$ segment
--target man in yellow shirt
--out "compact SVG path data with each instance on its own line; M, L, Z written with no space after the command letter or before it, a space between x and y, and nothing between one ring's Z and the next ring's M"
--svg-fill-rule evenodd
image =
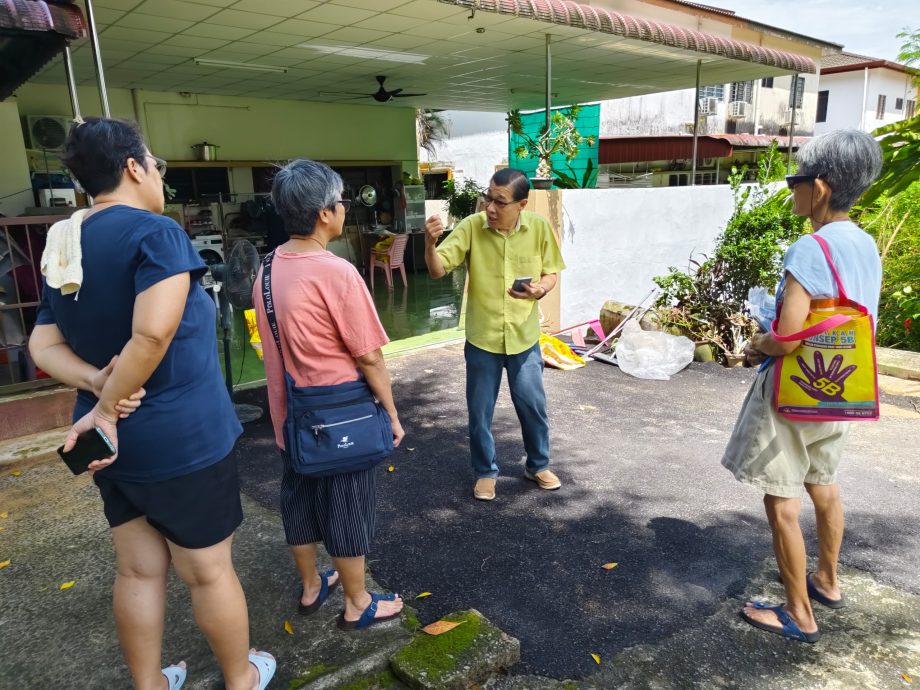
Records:
M473 496L480 500L494 500L496 480L499 473L491 427L503 370L507 370L512 400L520 422L526 454L525 476L543 489L554 490L562 486L557 476L548 469L550 462L549 432L546 399L543 384L543 362L539 345L540 330L538 301L556 286L558 272L565 268L552 228L545 218L525 210L531 185L523 171L507 168L494 174L485 197L486 210L463 219L439 247L436 243L445 230L437 215L428 219L425 226L425 257L431 278L440 278L461 265L467 265L469 282L466 315L466 386L472 466L476 479Z

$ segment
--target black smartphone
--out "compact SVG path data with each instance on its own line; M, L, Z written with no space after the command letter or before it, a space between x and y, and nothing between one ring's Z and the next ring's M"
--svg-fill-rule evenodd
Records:
M516 292L525 292L525 286L530 285L532 281L532 277L517 277L512 286L512 290Z
M63 446L58 448L57 452L73 473L77 475L87 471L89 463L108 458L115 454L115 448L101 429L96 427L79 435L75 445L70 451L64 452Z

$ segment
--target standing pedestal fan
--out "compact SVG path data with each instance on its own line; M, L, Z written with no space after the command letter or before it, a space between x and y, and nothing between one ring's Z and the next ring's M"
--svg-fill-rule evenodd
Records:
M252 290L260 265L259 253L253 244L245 240L238 240L234 245L225 263L212 265L211 272L216 283L213 289L218 308L222 330L226 387L233 401L233 384L231 360L231 337L233 321L233 307L244 310L253 308L252 297ZM262 409L257 406L233 402L236 413L242 423L254 421L262 416Z

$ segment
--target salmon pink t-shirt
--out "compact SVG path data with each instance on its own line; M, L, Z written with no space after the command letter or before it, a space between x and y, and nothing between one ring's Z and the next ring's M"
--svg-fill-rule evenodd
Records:
M272 295L284 357L284 369L265 312L262 291L262 273L261 268L253 289L253 303L256 310L258 327L263 346L269 404L277 445L284 449L282 429L287 413L284 370L291 374L297 386L328 386L357 380L359 376L356 358L380 348L390 341L377 315L373 301L363 280L354 266L329 252L295 253L275 249L271 274Z

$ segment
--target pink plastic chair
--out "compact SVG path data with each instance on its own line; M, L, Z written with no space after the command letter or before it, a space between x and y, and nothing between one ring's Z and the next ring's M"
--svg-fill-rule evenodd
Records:
M384 270L386 282L389 289L393 289L393 271L398 268L405 287L407 282L404 264L404 254L409 239L407 235L402 234L396 236L388 251L382 252L372 250L370 258L370 286L373 291L375 269L379 267Z

